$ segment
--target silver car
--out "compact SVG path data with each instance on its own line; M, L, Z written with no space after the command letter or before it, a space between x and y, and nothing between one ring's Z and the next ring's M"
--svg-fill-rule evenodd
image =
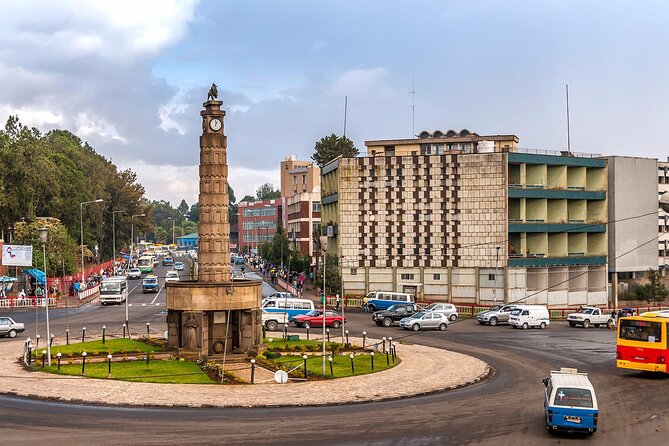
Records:
M433 311L438 312L443 314L451 321L456 321L458 317L457 309L456 309L455 305L448 303L432 303L423 310L428 311Z
M493 326L503 323L505 324L508 323L509 318L511 311L517 306L513 305L495 305L492 309L476 314L476 320L482 325L487 324Z
M406 330L410 329L414 331L418 331L422 329L438 329L441 331L445 331L448 324L448 317L441 313L430 311L421 311L400 320L400 327Z
M0 317L0 336L7 336L11 338L15 338L18 333L22 333L25 329L24 324L15 322L12 318L8 317Z

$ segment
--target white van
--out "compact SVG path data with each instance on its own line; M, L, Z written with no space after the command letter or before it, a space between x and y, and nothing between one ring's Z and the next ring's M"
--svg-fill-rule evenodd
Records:
M128 296L127 282L125 276L114 276L103 279L100 288L100 298L99 298L101 305L106 305L112 303L119 303L125 302Z
M532 327L538 327L542 329L546 327L550 323L549 314L547 307L539 305L520 305L513 309L510 314L508 323L513 327L526 329Z
M414 296L410 294L406 293L379 291L375 291L367 294L367 295L363 300L363 308L366 308L370 312L386 310L391 306L395 304L400 304L415 303Z
M298 315L307 313L315 309L313 301L308 299L294 298L290 299L280 298L273 298L265 301L262 305L262 310L271 313L287 313L289 320Z

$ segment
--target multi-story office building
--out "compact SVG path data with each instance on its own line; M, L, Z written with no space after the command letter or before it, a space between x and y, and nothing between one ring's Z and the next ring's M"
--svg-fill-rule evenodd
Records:
M367 156L335 159L322 168L322 233L328 237L327 250L338 258L346 295L363 294L375 290L414 292L419 299L463 303L523 302L556 305L603 304L607 302L607 171L605 159L568 154L529 153L517 150L518 137L511 135L480 136L464 130L420 134L418 139L367 141Z
M659 232L658 245L658 264L661 274L665 276L669 274L669 214L660 209L658 215L658 228ZM664 194L669 192L669 156L666 162L658 162L658 199Z
M312 262L315 262L316 254L314 250L314 229L319 230L320 226L320 168L312 162L297 160L295 156L288 156L281 163L281 196L284 211L282 217L282 223L287 232L290 241L291 249L298 249L303 253L312 256Z
M320 169L313 162L297 160L295 156L286 156L280 167L281 183L281 196L287 198L297 194L314 192L316 188L320 188Z
M286 228L287 235L289 239L291 249L298 250L311 256L318 255L314 251L314 234L320 235L320 212L321 208L320 195L320 188L316 188L315 192L296 194L286 199L286 217L287 221Z
M633 280L644 279L649 269L657 269L658 261L657 237L658 187L656 176L658 169L657 159L633 157L610 156L606 158L608 166L608 210L609 226L608 249L609 258L608 263L609 279L612 286L612 295L615 304L620 294L619 282L628 284Z
M281 221L282 207L280 199L267 200L252 202L240 202L238 205L238 222L239 242L238 244L240 252L255 251L261 244L272 240Z

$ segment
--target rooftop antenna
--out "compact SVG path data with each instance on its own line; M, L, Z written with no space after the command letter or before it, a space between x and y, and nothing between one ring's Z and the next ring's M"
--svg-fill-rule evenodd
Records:
M344 119L343 134L343 138L346 138L346 134L347 116L347 96L345 96L345 104Z
M567 128L567 137L568 149L568 153L571 154L570 143L570 124L569 103L569 93L568 84L565 85L566 89L566 106Z
M416 138L415 127L415 92L416 94L415 87L415 75L412 75L412 91L410 92L412 95L412 138Z

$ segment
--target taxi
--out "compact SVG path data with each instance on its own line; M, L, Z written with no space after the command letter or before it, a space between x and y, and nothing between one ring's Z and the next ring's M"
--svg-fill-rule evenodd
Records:
M157 276L150 274L143 279L142 286L142 293L151 292L159 292L159 284Z
M544 404L546 428L549 433L558 432L581 433L594 434L598 426L598 406L594 389L586 373L579 373L575 368L561 368L560 371L551 371L550 377L543 379L544 388Z

